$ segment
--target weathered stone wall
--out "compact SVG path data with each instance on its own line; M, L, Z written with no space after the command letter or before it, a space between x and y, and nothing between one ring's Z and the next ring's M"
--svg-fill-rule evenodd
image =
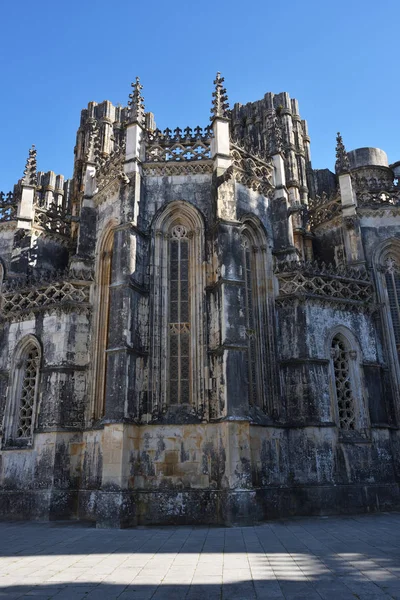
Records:
M32 149L15 195L1 196L0 257L6 268L7 282L3 285L0 310L0 418L3 425L0 458L0 518L83 518L111 528L144 524L226 523L250 522L287 515L375 510L399 505L400 414L398 345L392 330L393 305L388 305L380 254L400 239L398 216L399 191L381 150L347 153L339 135L336 171L312 171L306 122L300 119L297 102L285 94L267 94L263 100L227 111L227 99L220 75L216 77L211 127L157 131L152 113L145 113L139 80L135 83L128 108L92 103L83 112L77 136L74 180L61 190L61 176L36 174L36 151ZM28 443L7 446L6 434L16 401L14 380L19 372L18 349L27 335L38 341L41 358L33 434ZM168 298L171 224L185 226L190 253L190 314L185 322L170 322ZM191 397L176 405L168 398L170 332L180 328L191 335L189 363ZM345 353L351 380L355 423L347 432L340 424L332 339L340 334L349 342ZM14 293L10 281L16 279L23 285ZM47 271L47 284L35 277ZM61 208L49 207L50 197ZM63 270L61 279L52 272Z

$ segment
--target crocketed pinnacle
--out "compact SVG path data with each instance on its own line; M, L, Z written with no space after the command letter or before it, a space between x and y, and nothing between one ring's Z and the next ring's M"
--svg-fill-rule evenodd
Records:
M216 77L214 81L215 89L212 95L213 98L212 103L211 113L212 115L210 119L212 121L213 119L218 117L223 118L227 118L229 115L229 107L228 98L226 90L223 86L224 79L218 71Z
M37 165L36 158L37 152L34 144L29 151L29 155L27 159L25 168L22 180L22 183L26 185L37 185Z
M350 172L350 166L348 156L340 133L338 131L336 141L337 141L336 148L336 157L335 170L338 175Z
M139 77L136 77L135 83L131 83L132 88L132 92L129 96L129 100L128 105L129 110L128 123L139 123L140 125L144 125L145 119L145 112L144 99L140 91L144 88L140 83Z
M270 156L281 153L283 145L282 138L282 132L278 119L275 115L270 117L268 125L268 152Z

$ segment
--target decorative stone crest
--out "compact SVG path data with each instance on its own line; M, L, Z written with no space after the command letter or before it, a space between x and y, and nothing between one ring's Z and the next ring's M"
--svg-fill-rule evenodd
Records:
M37 153L36 149L33 144L29 152L22 180L23 185L28 185L35 186L37 183L37 163L36 159Z
M336 159L335 168L337 175L345 174L350 172L350 166L348 156L340 133L338 131L336 141L337 141L336 148Z
M129 96L128 109L128 123L137 123L143 127L145 123L145 112L144 99L141 93L143 87L140 83L139 77L136 77L135 83L131 83L132 91Z
M227 93L226 89L223 85L224 79L218 71L214 83L215 89L212 95L213 99L212 102L211 115L210 120L212 121L216 118L229 118L229 105Z

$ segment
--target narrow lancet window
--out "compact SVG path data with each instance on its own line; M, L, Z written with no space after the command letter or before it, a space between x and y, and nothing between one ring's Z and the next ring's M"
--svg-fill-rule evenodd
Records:
M258 395L257 390L257 337L257 319L255 313L256 309L254 299L254 280L251 249L247 239L243 237L243 261L244 269L245 291L246 321L246 334L248 341L248 368L249 390L249 403L253 405L257 403L257 399Z
M30 346L26 351L22 361L22 367L21 387L19 395L18 424L16 432L16 439L27 440L31 440L33 431L33 421L34 409L37 391L39 370L39 350L34 346Z
M108 333L110 314L110 291L114 235L114 229L107 229L101 240L96 275L95 315L93 344L95 361L94 362L93 393L91 415L91 421L94 422L103 417L105 413L105 403L107 360Z
M331 353L333 364L336 393L336 397L338 410L339 426L341 430L355 430L355 423L356 419L355 412L355 405L352 387L350 361L349 362L350 353L346 342L342 336L337 335L332 339Z
M6 445L11 446L23 447L31 445L34 431L37 402L39 391L39 382L41 355L40 347L36 340L31 335L27 339L22 340L14 358L14 368L12 374L12 384L10 388L10 394L5 414L4 429L4 441Z
M399 302L400 296L400 278L395 259L391 256L388 256L385 262L386 264L385 276L389 307L391 316L393 332L398 353L400 349L400 306Z
M190 305L189 272L190 266L188 229L181 225L177 225L171 230L170 239L169 292L169 404L181 404L190 402L190 344L191 340L190 321Z

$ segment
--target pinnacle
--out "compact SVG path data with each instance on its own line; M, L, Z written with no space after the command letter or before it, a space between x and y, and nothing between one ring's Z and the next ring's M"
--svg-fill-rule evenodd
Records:
M128 122L133 123L137 122L141 125L144 125L145 117L145 112L144 99L140 91L144 88L140 83L139 77L136 77L135 82L131 83L132 91L129 97L128 107L129 111Z
M283 145L282 144L282 133L281 128L276 115L270 117L268 125L268 152L270 156L281 153Z
M223 85L224 79L218 71L214 83L215 89L212 95L213 98L211 111L212 117L209 119L212 120L215 118L227 118L229 115L229 105L227 93L225 88Z
M37 164L36 160L37 152L34 144L29 151L29 154L27 159L25 168L22 180L22 183L26 185L36 185L37 181Z
M336 159L335 168L338 175L350 172L350 166L348 157L347 152L345 148L341 134L338 131L336 140L337 144L336 145Z

